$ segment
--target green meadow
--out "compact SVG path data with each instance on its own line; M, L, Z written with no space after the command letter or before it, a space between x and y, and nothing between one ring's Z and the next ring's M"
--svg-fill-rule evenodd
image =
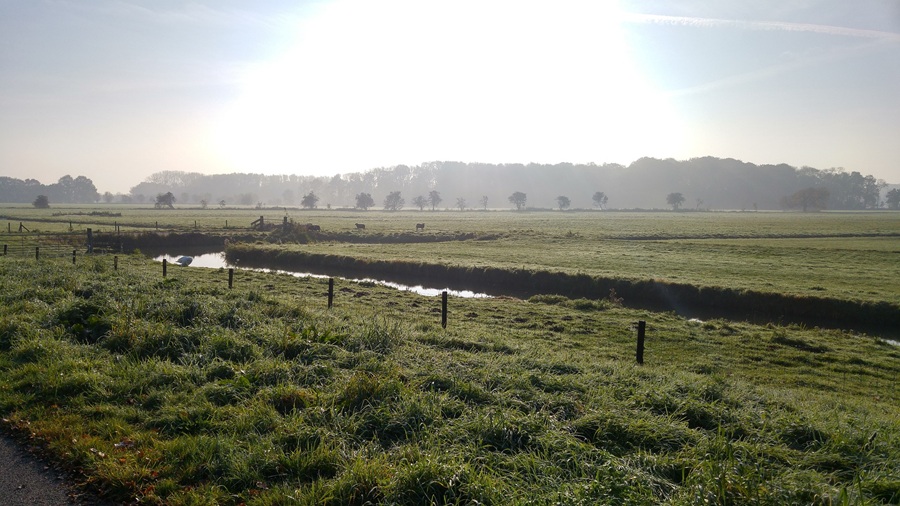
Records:
M881 338L852 331L711 319L704 321L634 309L615 297L584 299L552 295L450 300L447 328L441 328L441 300L372 284L336 280L333 308L327 308L325 280L237 269L230 289L227 270L170 266L164 278L160 265L138 254L98 255L77 257L0 256L0 406L5 428L69 468L82 488L112 501L163 504L887 504L900 502L900 347ZM320 224L322 234L257 234L251 246L367 258L592 273L794 293L825 292L834 296L897 304L898 215L889 213L585 213L289 211L289 221ZM122 209L117 217L81 215L73 230L159 222L169 230L225 229L217 210ZM43 232L68 230L68 217L38 221L37 210L4 207L7 220ZM636 321L648 322L644 365L635 364ZM279 223L285 211L231 210L237 224L262 214ZM23 240L13 232L0 240Z
M869 302L900 302L900 214L893 212L838 212L808 213L748 212L621 212L403 211L399 212L335 210L201 208L166 210L108 205L42 209L8 206L0 208L8 230L15 231L19 221L38 233L69 232L79 240L87 227L98 233L120 231L198 232L225 236L250 232L250 223L263 215L269 223L281 224L285 216L293 224L317 223L323 230L297 241L260 236L260 248L350 257L366 261L404 261L459 266L558 272L631 280L657 280L691 285ZM425 223L425 230L416 232L415 223ZM355 223L366 224L365 230L356 230Z

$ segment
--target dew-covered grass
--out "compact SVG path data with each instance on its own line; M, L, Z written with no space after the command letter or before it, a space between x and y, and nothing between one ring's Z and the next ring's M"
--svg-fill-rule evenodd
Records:
M440 326L440 299L345 281L336 286L334 308L327 310L325 281L237 270L231 290L225 270L170 267L164 279L159 265L138 256L120 256L118 271L109 256L82 257L74 267L68 259L0 258L0 408L7 430L33 441L83 476L83 486L113 501L152 504L850 504L888 504L900 501L900 389L900 348L868 335L798 326L759 325L725 320L690 321L673 314L625 309L615 300L574 300L562 297L451 299L448 327ZM647 321L645 365L636 366L634 321Z

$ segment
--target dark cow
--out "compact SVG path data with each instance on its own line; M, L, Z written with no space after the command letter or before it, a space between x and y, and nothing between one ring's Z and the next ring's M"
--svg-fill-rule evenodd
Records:
M312 231L317 232L321 231L321 227L319 225L311 224L307 224L306 229L307 227L307 231Z
M416 226L416 231L423 230L424 230L425 226L425 224L423 223L417 223Z
M360 223L356 223L355 225L357 230L364 230L365 228L365 224Z

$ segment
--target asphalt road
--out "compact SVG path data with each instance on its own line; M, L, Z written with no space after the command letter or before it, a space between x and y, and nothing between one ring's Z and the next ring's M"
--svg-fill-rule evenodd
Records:
M87 504L74 498L67 482L68 476L64 471L58 470L38 457L26 451L19 443L5 435L0 435L0 504L7 506L55 506Z

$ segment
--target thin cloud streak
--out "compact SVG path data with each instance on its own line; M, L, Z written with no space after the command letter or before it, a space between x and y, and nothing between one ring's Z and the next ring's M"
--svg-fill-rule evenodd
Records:
M876 39L893 42L900 42L900 33L842 27L826 25L795 23L775 21L750 21L678 16L630 13L623 15L623 21L637 23L649 23L663 25L703 27L729 27L763 31L803 32L871 39Z
M832 51L816 57L799 59L790 62L772 66L752 72L737 75L682 89L669 91L664 93L666 97L680 97L704 93L727 87L739 85L777 75L800 68L842 59L879 48L885 45L884 41L873 41L836 51Z
M850 28L827 25L796 23L773 21L751 21L681 16L629 13L622 16L623 21L632 23L705 28L729 28L759 31L772 31L810 33L864 39L868 42L839 50L831 51L816 57L798 59L751 72L745 73L682 89L669 91L664 94L669 97L678 97L699 94L767 78L800 68L843 59L900 42L900 33Z
M192 2L177 8L170 8L144 5L140 3L119 0L111 3L69 4L69 8L73 9L77 8L87 12L121 18L130 18L156 22L162 24L195 24L229 26L246 26L253 25L272 28L284 28L293 26L301 16L288 13L262 14L247 10L228 8L219 8L219 6Z

